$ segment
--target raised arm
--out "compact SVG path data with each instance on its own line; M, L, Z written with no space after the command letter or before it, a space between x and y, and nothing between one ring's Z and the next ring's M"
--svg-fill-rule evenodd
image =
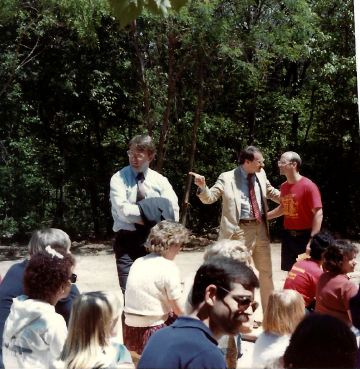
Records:
M223 194L225 185L224 176L225 175L221 174L214 185L209 189L206 185L205 181L205 177L195 173L191 172L189 173L195 177L194 182L199 188L197 194L197 195L201 201L205 204L211 204L218 200L221 195Z

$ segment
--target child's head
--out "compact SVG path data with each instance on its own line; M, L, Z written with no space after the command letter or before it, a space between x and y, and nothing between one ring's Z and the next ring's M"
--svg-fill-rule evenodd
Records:
M263 328L266 333L270 332L270 331L280 335L288 334L292 334L296 327L304 316L305 312L305 304L301 295L296 290L280 290L278 291L274 291L270 294L266 310L264 314L263 323Z
M228 257L239 261L245 263L245 265L249 266L251 262L251 255L247 248L242 241L236 240L229 240L225 239L216 242L205 249L204 257L204 261L220 256L224 257Z
M164 220L157 224L152 228L145 245L147 251L152 252L163 255L173 246L177 247L184 245L188 241L189 231L181 224L177 222L170 220Z
M68 337L65 343L61 359L66 362L67 368L76 368L93 367L97 361L101 350L109 346L109 340L113 333L113 329L122 312L123 304L119 296L105 292L97 291L99 292L89 292L79 295L75 300L72 306Z

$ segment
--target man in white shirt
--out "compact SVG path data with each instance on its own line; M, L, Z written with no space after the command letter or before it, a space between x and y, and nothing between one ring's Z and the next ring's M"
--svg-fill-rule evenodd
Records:
M179 218L179 212L178 199L174 191L167 178L149 168L151 162L155 156L155 145L151 137L146 135L137 135L130 141L128 153L130 165L124 168L113 175L110 182L110 197L112 205L112 213L114 221L113 229L116 234L114 245L120 287L124 291L126 287L126 283L130 268L134 261L138 258L147 254L142 244L145 242L147 234L144 227L140 213L140 209L137 203L144 199L156 197L160 197L167 198L170 202L174 211L176 222Z

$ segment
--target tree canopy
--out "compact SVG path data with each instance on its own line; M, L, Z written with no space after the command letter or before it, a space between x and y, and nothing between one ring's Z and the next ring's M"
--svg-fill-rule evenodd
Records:
M219 0L179 2L159 1L126 1L142 7L136 20L125 26L132 17L119 21L112 11L125 1L89 0L28 1L0 0L0 235L22 235L44 226L59 226L73 235L111 235L112 222L109 198L109 181L112 174L128 164L127 152L129 140L137 133L150 134L159 145L154 167L169 178L181 202L187 227L198 231L219 225L221 204L203 205L196 197L186 175L190 169L205 176L207 184L212 185L220 173L237 167L240 150L252 143L263 151L267 175L272 185L279 187L284 180L278 173L277 160L284 151L293 150L299 153L304 163L302 174L313 180L320 187L324 208L324 227L347 237L359 237L360 219L357 215L360 195L359 170L360 166L353 8L352 1L268 0L223 1ZM161 8L166 17L160 17L150 9L156 4ZM281 227L281 219L272 223L272 235Z

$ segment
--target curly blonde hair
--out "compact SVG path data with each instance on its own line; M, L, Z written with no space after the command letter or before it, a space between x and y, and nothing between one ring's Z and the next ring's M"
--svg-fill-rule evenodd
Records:
M165 254L170 248L172 246L177 246L185 244L188 240L189 235L189 231L181 224L177 222L170 220L164 220L159 223L152 228L150 233L145 244L145 247L148 252L152 252L157 253L161 255Z
M249 266L251 262L251 254L246 247L242 241L236 240L229 240L225 239L216 242L205 249L204 258L204 262L211 258L221 256L230 258L244 263Z

